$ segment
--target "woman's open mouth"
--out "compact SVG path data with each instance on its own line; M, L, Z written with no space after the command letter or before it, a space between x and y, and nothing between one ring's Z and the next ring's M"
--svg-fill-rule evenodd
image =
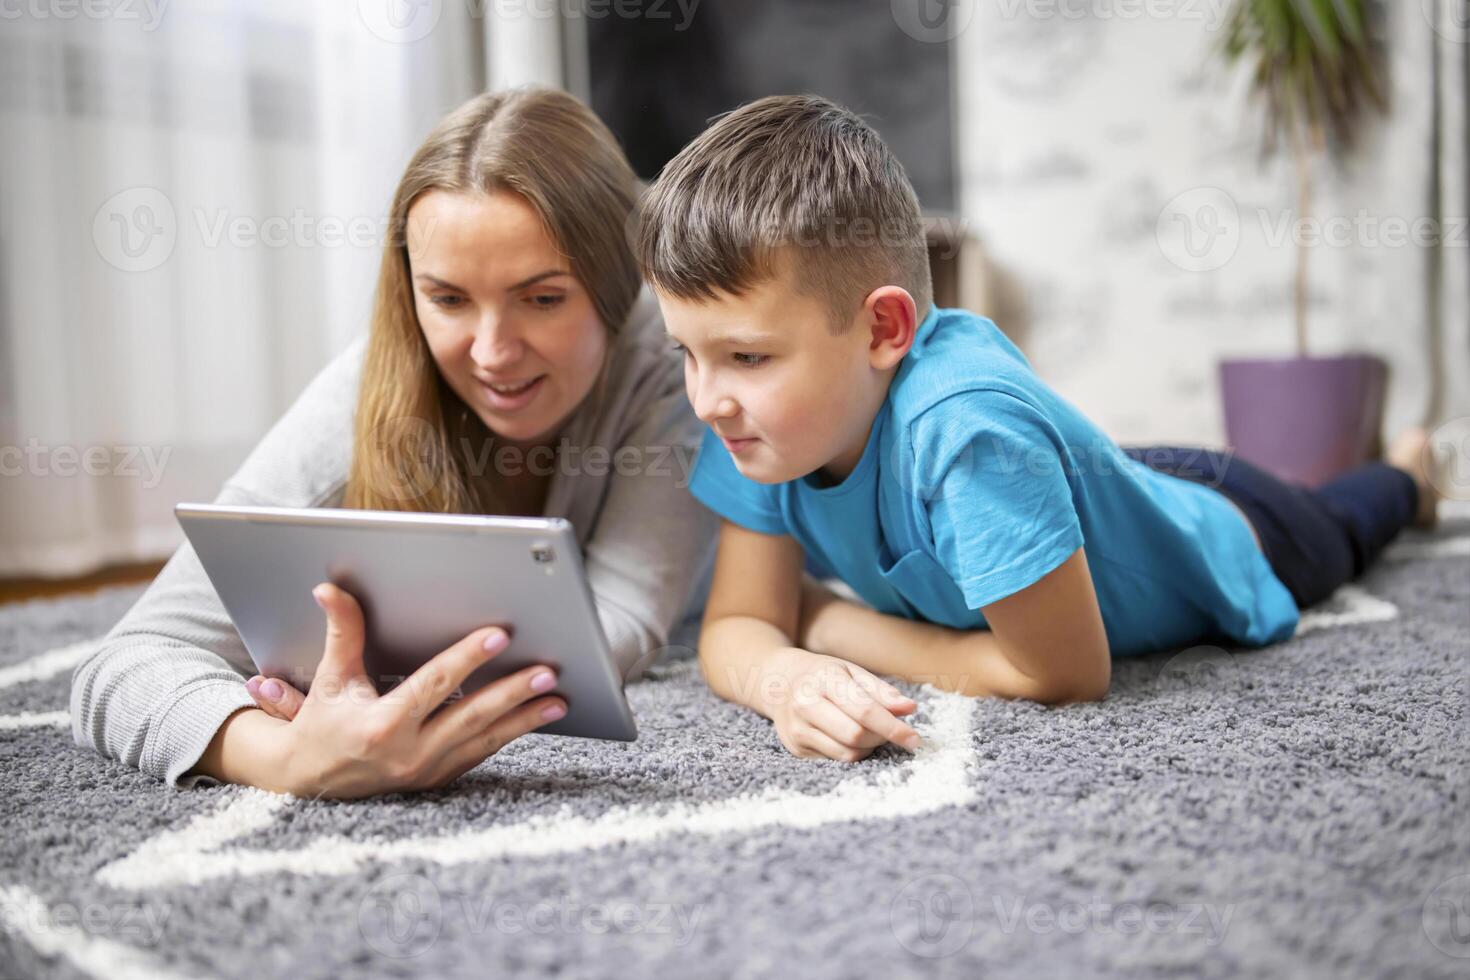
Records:
M505 412L522 409L532 401L543 385L546 375L541 375L527 381L515 383L499 384L480 383L482 389L486 394L487 400L495 410Z

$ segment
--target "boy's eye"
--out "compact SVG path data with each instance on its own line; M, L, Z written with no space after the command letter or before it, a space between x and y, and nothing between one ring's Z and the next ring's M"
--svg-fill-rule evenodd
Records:
M675 342L671 348L674 352L686 355L690 352L685 345Z
M747 367L757 367L762 365L769 359L769 355L740 353L733 354L733 356L737 363Z

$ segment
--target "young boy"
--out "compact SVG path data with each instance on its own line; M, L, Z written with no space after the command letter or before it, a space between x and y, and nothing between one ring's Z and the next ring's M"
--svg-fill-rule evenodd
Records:
M949 690L1054 703L1102 699L1110 684L1110 658L1211 639L1258 646L1290 638L1303 607L1362 570L1403 525L1433 519L1434 489L1416 468L1426 434L1411 432L1394 445L1398 468L1373 462L1317 492L1291 487L1225 454L1166 447L1124 451L1035 375L1025 357L990 320L964 311L934 308L919 203L899 163L871 127L843 108L816 97L772 97L723 117L670 162L645 199L637 247L642 270L657 294L669 333L685 352L687 393L708 430L691 481L691 493L723 518L715 575L700 639L701 668L712 689L769 717L793 754L856 761L889 740L912 751L920 737L904 719L916 705L874 674L924 681ZM866 605L844 601L803 575L804 568L845 581Z

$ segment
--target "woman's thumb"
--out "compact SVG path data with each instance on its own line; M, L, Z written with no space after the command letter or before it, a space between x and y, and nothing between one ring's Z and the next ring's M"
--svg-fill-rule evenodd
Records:
M330 583L322 583L312 590L312 596L325 613L327 622L324 652L317 671L317 677L327 675L342 679L363 674L364 621L360 605L352 595Z

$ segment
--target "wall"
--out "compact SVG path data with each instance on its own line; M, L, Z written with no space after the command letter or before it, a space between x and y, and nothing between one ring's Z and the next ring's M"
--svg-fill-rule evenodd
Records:
M981 0L952 13L956 43L962 214L1025 307L1000 325L1018 336L1040 374L1120 441L1225 444L1215 369L1221 357L1289 354L1293 345L1292 293L1295 247L1280 229L1293 219L1290 159L1258 166L1259 115L1246 100L1241 77L1230 77L1211 53L1226 6L1223 0L1051 0ZM1431 364L1441 359L1451 376L1444 418L1470 415L1470 344L1467 334L1463 127L1458 130L1456 179L1449 205L1461 222L1445 226L1449 297L1443 342L1430 352L1427 277L1433 249L1392 244L1392 236L1430 213L1431 53L1436 42L1463 66L1465 33L1436 35L1425 15L1437 0L1393 3L1383 30L1390 49L1393 115L1370 123L1359 151L1340 174L1324 167L1316 212L1348 241L1310 248L1312 353L1327 354L1355 348L1380 353L1392 365L1387 431L1420 419L1428 403ZM1451 100L1463 122L1463 88Z

